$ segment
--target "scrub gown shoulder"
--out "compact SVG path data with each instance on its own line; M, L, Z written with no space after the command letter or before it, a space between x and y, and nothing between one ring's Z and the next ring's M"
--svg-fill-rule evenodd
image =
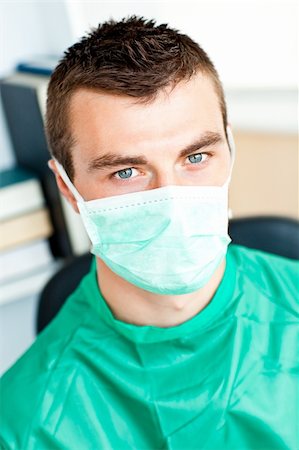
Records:
M164 328L127 324L116 319L99 292L94 267L67 301L59 314L39 336L31 347L1 379L0 446L4 449L31 450L134 449L279 450L298 448L298 427L296 421L298 414L298 298L299 262L238 246L229 245L225 274L212 300L199 314L179 326Z

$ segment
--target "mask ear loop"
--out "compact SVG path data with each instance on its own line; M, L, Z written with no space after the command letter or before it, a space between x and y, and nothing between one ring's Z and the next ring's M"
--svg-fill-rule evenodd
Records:
M78 203L84 203L84 199L83 198L79 193L69 178L62 165L54 158L53 158L59 174L75 198Z
M227 126L226 130L227 134L228 143L231 156L231 162L229 175L225 185L229 185L229 184L231 180L233 167L234 166L236 151L235 144L231 128L229 127L231 126Z
M226 130L227 134L228 143L231 155L231 163L229 176L227 181L224 186L228 186L230 184L232 173L233 168L235 160L236 151L235 144L231 128L229 127L231 126L227 126ZM228 216L229 220L232 219L233 215L231 208L229 208L228 211Z

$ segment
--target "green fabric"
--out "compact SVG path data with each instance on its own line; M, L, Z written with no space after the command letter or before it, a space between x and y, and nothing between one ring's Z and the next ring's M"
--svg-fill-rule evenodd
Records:
M298 448L298 311L298 286L299 266L297 262L236 246L229 245L225 275L213 299L205 309L193 318L181 325L165 329L156 327L130 325L115 319L100 294L97 286L95 268L86 276L77 290L68 300L62 311L39 337L29 351L2 377L2 413L1 436L3 448L31 450L137 449L193 449L262 450L285 449L294 450Z

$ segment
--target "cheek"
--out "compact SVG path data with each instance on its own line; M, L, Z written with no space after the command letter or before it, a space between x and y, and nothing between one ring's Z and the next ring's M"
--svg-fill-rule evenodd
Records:
M203 186L222 186L228 179L230 172L230 159L225 156L221 156L212 158L208 165L202 169L196 169L195 167L190 170L184 171L184 184Z
M148 189L149 182L148 178L137 177L137 179L132 179L131 181L123 182L115 181L111 181L104 183L101 188L101 192L97 193L102 197L106 197L131 193L141 191Z
M105 196L102 192L102 188L100 183L94 180L92 176L88 175L83 175L83 173L78 173L79 171L78 171L76 177L75 175L74 183L76 188L85 201L87 201L92 200L97 198L101 198Z
M136 181L134 178L130 181L122 181L110 179L106 177L100 178L90 176L88 177L78 177L77 185L76 186L78 190L82 196L86 201L91 200L103 198L135 192L144 190L148 189L149 181L149 177L136 177Z

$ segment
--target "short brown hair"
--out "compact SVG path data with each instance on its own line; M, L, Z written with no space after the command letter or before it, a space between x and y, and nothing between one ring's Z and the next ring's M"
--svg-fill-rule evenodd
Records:
M219 99L223 119L224 129L226 129L227 121L226 105L222 86L215 67L203 49L188 36L180 33L164 24L157 26L153 20L146 20L141 17L132 16L119 22L111 20L100 25L89 34L67 50L52 75L49 83L48 90L46 121L46 131L50 150L55 158L63 165L70 178L74 178L74 170L71 155L72 139L68 118L68 108L71 95L81 87L134 97L139 101L144 101L148 102L154 99L158 91L170 85L175 85L180 81L190 78L199 71L210 76Z

